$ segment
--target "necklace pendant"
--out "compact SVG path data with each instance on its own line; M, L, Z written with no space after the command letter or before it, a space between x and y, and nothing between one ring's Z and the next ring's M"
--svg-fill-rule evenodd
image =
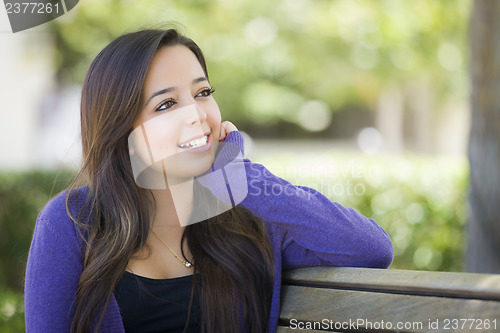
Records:
M156 236L161 243L167 247L170 251L184 266L188 268L192 266L192 264L190 261L184 260L177 255L160 237L153 229L151 229L152 233Z

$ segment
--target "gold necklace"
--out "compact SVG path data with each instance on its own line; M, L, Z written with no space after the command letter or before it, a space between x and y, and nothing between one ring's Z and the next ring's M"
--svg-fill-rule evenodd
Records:
M183 265L188 268L192 266L192 264L190 261L186 260L185 260L180 257L167 245L153 229L150 230L153 232L153 233L158 239L163 244L171 251L178 260L180 260Z

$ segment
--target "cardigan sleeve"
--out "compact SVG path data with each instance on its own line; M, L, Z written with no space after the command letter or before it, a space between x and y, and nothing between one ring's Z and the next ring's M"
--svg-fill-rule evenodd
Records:
M353 209L344 207L337 202L333 202L315 189L302 186L296 186L285 180L274 175L261 164L253 163L249 159L244 159L248 188L248 193L241 205L263 219L265 223L270 223L276 235L281 235L281 246L283 269L320 265L387 268L392 262L394 254L393 246L389 236L375 221L360 214ZM225 141L233 142L239 146L244 147L240 132L234 131L227 136ZM230 172L230 164L225 168Z
M72 319L74 315L74 307L78 283L82 270L82 254L77 232L73 222L66 213L65 204L66 192L63 192L49 202L38 216L28 256L25 277L25 316L26 332L69 332Z

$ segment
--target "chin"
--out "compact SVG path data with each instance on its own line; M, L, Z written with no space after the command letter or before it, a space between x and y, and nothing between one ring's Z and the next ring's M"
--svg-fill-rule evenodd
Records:
M191 179L195 177L203 174L207 172L211 167L213 163L213 159L212 154L206 154L205 156L201 157L192 158L191 156L182 156L185 158L180 158L174 163L170 163L166 166L166 170L167 178L187 179Z

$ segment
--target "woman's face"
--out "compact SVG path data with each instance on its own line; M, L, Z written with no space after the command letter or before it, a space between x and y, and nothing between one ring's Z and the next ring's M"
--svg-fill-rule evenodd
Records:
M201 66L193 52L183 45L162 47L153 58L147 73L143 93L143 108L137 120L134 124L134 132L144 137L147 148L132 147L145 159L152 162L154 169L163 170L170 182L181 181L185 178L191 178L207 171L213 163L220 135L221 117L218 106L213 97L211 87Z

